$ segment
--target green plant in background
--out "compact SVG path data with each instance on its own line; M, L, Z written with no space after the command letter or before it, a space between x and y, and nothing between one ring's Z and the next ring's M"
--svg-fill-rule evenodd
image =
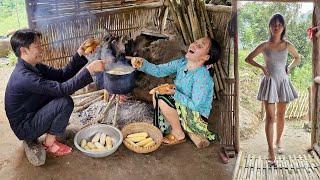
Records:
M5 36L10 31L15 30L20 28L24 28L28 27L28 23L26 9L24 0L0 0L0 35Z
M17 58L13 51L10 51L9 55L8 56L8 60L9 64L7 65L14 66L16 64L18 59Z

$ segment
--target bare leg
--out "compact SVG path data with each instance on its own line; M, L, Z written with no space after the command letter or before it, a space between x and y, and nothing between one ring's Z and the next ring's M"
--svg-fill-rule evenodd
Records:
M175 136L178 140L181 140L185 138L185 134L182 129L179 118L178 114L176 109L172 108L168 105L162 100L160 98L159 103L159 105L160 109L166 120L167 121L168 121L172 128L171 134Z
M264 102L266 111L265 127L265 131L268 144L269 160L274 161L275 159L274 151L273 146L273 127L275 116L275 104L271 104L266 102Z
M278 103L277 106L276 116L277 124L276 129L277 127L277 134L276 143L277 147L281 147L281 139L284 128L285 117L286 103ZM279 153L281 153L280 151Z

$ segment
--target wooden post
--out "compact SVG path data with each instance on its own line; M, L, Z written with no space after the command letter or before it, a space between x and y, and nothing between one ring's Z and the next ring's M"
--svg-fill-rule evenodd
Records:
M317 142L317 127L319 115L318 111L319 107L318 100L319 98L317 97L318 93L318 85L315 83L313 83L312 94L313 100L312 105L313 103L312 116L312 126L311 141L311 145L313 148L313 144ZM320 46L319 43L319 39L316 37L314 37L313 40L312 63L312 77L315 78L315 77L320 75L320 64L319 60L320 60L319 54L319 50ZM313 17L313 26L317 26L320 22L320 0L315 0L314 2L315 8L314 6Z
M237 20L237 0L232 0L232 17L231 15L232 21L232 26L234 26L235 36L233 37L234 41L234 78L236 79L235 84L234 91L235 96L234 106L235 124L234 138L233 142L234 141L235 150L238 154L239 150L240 135L239 128L239 82L238 63L238 39Z

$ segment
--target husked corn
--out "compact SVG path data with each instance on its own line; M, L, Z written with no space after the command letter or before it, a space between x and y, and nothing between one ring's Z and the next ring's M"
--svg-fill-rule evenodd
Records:
M85 150L91 150L86 144L84 147Z
M93 144L95 142L98 142L100 138L101 133L96 133L92 140Z
M142 147L150 147L156 144L155 143L152 139L152 141Z
M129 139L133 142L138 142L142 141L146 139L146 137L141 136L138 136L134 137L130 137L132 138L128 137L128 139Z
M139 132L141 133L136 133L130 134L127 136L128 138L139 137L146 137L144 138L148 137L148 133L146 132Z
M104 146L106 142L106 135L107 137L106 133L101 133L99 143L100 141L100 144Z
M110 136L106 136L106 147L107 149L111 149L113 145L112 142L112 138Z
M153 141L154 140L150 137L146 139L137 143L137 145L142 146L143 146Z
M90 47L86 48L85 53L91 53L93 51L93 47L89 46Z
M88 142L87 145L90 149L96 149L96 147L92 142Z
M87 143L86 140L87 139L82 139L80 143L80 145L83 149L85 147Z
M105 149L105 147L98 142L95 142L94 145L99 149Z
M139 146L137 144L130 140L130 138L127 138L124 140L133 146Z

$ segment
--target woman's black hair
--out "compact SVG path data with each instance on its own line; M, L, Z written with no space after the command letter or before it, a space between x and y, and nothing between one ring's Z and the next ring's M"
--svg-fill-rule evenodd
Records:
M220 60L221 54L221 47L217 41L213 39L209 38L211 42L210 43L211 45L210 46L208 55L210 55L209 60L204 63L204 65L214 64L214 63L218 62L219 58Z
M40 38L42 37L41 33L32 29L22 29L17 31L11 36L10 42L12 49L17 57L21 57L20 48L23 47L29 48L30 45L35 42L37 37Z
M270 39L271 37L270 27L274 25L278 22L283 26L283 33L282 31L280 39L283 40L284 37L286 32L286 27L284 17L279 13L274 14L270 19L269 22L269 29Z

